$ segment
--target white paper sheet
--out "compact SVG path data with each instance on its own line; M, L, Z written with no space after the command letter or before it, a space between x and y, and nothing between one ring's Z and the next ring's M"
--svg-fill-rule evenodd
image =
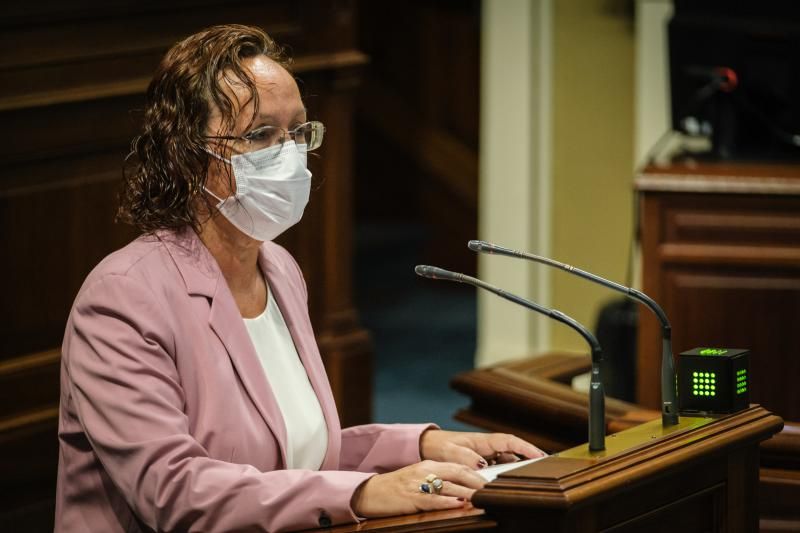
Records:
M509 463L504 463L492 465L478 471L476 472L489 482L493 481L499 474L503 473L540 460L547 456Z

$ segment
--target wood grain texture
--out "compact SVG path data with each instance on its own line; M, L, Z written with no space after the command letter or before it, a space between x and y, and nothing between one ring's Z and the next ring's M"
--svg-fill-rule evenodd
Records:
M635 178L635 189L640 191L749 194L792 195L800 194L800 171L796 164L724 162L700 162L685 160L662 166L652 165L647 166L640 175Z
M782 428L782 419L755 405L746 411L715 419L697 419L678 429L664 430L658 420L619 433L616 438L627 443L620 449L603 452L589 452L586 444L504 474L474 495L473 502L497 519L502 529L515 530L525 524L540 524L540 518L545 516L548 531L583 531L588 524L592 531L675 531L677 526L686 531L758 531L758 500L753 497L758 473L757 444Z
M750 399L790 420L800 420L800 389L793 385L800 374L800 344L795 333L800 323L800 206L800 165L714 164L692 165L682 163L666 168L649 167L637 177L636 184L641 200L641 225L643 290L663 306L672 323L674 354L699 346L714 345L750 348L754 382ZM659 341L659 327L649 314L641 314L637 382L637 401L643 405L655 408L660 400L659 382L660 362L649 355ZM675 183L667 184L663 176L668 176Z
M479 530L573 532L599 531L628 532L758 532L757 498L754 493L758 472L757 443L782 427L781 419L756 406L746 411L726 417L684 420L681 428L663 430L658 420L620 433L617 437L623 445L603 453L590 452L584 445L506 473L475 494L474 503L486 509L486 514L476 509L428 513L374 520L325 530L339 533L361 531L471 531Z
M405 2L360 2L359 7L359 43L372 58L356 103L357 129L357 212L362 222L425 224L425 242L422 261L431 264L443 264L454 270L475 273L477 258L464 244L477 233L480 31L480 2L476 0L444 1L412 0Z
M346 525L320 530L309 530L313 531L323 531L333 533L348 533L364 531L377 531L397 533L406 532L430 531L441 533L456 531L490 531L496 529L497 525L496 521L487 517L483 510L477 509L468 504L462 509L430 512L401 516L366 520L358 524Z

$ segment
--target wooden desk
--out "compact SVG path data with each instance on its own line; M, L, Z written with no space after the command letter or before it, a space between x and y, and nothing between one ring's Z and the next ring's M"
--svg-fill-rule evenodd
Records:
M551 353L541 356L473 370L456 376L451 383L452 387L471 398L470 405L456 414L457 419L489 430L514 433L540 445L549 452L558 452L585 442L588 417L588 396L571 389L569 385L573 376L586 372L591 368L589 357L569 354ZM787 531L786 527L800 528L800 459L800 423L786 423L784 430L771 439L762 442L760 449L761 464L760 481L758 485L762 531ZM660 412L610 398L607 399L606 422L607 434L634 427L644 421L660 419Z
M605 451L592 452L583 444L506 473L476 493L472 502L486 513L474 509L422 514L367 521L359 525L334 528L328 531L481 531L492 530L512 532L542 531L562 533L604 531L627 532L758 532L758 444L783 428L783 421L757 405L739 413L718 417L681 417L679 425L663 428L659 419L607 436Z
M477 493L472 501L497 520L501 531L521 531L578 532L601 531L628 532L758 532L758 444L780 430L783 424L780 418L757 406L736 414L717 418L681 417L679 425L663 428L659 419L607 436L605 452L590 452L586 443L506 474Z
M496 521L486 516L483 510L469 506L462 510L454 510L423 513L394 517L367 520L359 524L351 524L324 529L306 530L330 533L348 533L366 531L374 531L398 533L403 532L431 531L439 533L455 531L487 531L496 530L498 525Z

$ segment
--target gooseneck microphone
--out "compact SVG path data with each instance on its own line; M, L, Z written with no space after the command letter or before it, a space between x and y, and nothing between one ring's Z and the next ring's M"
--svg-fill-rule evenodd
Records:
M486 290L512 302L547 316L564 324L575 330L587 341L591 349L592 365L589 402L589 447L591 451L605 450L605 418L604 391L601 376L600 364L602 360L602 352L600 344L590 331L574 319L557 310L550 309L528 300L515 295L475 278L460 273L456 273L432 266L419 265L415 267L415 272L422 277L452 281L468 284Z
M506 248L479 240L470 240L467 246L473 251L524 259L555 267L624 294L628 297L643 304L655 314L661 324L662 338L661 384L662 400L662 426L675 425L679 422L675 372L671 340L671 326L664 311L652 298L637 290L614 282L564 263L538 255Z

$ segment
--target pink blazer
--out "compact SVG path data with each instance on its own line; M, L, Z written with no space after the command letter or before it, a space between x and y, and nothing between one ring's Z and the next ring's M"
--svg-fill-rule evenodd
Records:
M60 452L56 501L56 531L72 532L186 531L278 531L357 521L349 504L355 488L373 474L388 471L419 461L418 438L427 425L365 425L342 430L308 315L306 287L298 266L286 251L274 243L263 243L258 261L282 312L323 411L328 427L327 453L320 471L285 470L286 429L277 404L239 312L217 263L193 231L165 232L140 238L103 260L87 278L72 308L63 343L59 431Z

